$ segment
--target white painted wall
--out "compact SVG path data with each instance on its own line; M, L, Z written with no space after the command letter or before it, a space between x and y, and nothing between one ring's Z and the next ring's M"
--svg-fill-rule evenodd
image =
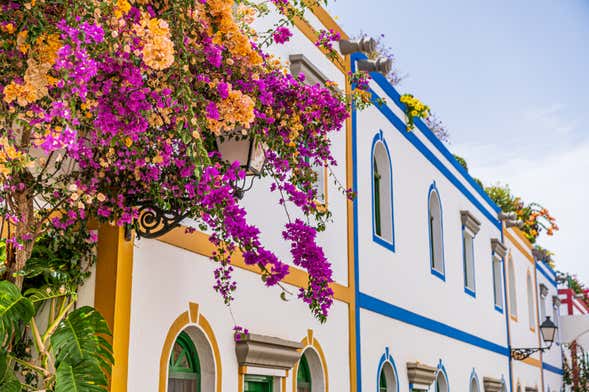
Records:
M199 303L199 312L209 320L219 345L223 370L223 391L237 391L238 368L232 331L234 323L230 313L219 296L212 289L212 272L215 265L205 257L153 240L141 240L136 243L134 259L132 290L131 325L128 376L128 391L157 391L160 357L166 335L173 322L180 314L188 309L188 302ZM322 325L313 319L307 307L299 301L284 302L279 297L279 289L267 289L256 274L237 269L234 274L240 283L237 298L232 307L236 322L254 333L269 335L300 342L306 335L309 328L314 329L314 335L324 350L328 366L330 389L334 391L349 391L348 310L347 305L336 302L326 323ZM292 374L287 381L288 391L292 388ZM296 288L288 287L295 292Z

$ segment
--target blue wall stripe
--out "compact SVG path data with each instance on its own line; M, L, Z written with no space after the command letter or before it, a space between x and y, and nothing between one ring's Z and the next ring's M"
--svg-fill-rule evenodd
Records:
M544 268L542 268L541 263L536 262L537 270L541 272L541 273L553 286L557 287L557 283L555 279L550 275L546 272Z
M443 323L428 318L378 299L366 294L359 292L357 299L357 304L362 308L403 322L424 329L485 349L505 356L509 356L509 349L505 347L460 330Z
M452 165L477 192L481 196L483 197L496 212L500 212L501 210L491 199L485 191L477 184L466 170L458 162L450 151L446 147L427 126L420 118L415 119L415 124L429 141L445 156ZM395 102L398 107L403 108L404 104L399 101L401 96L385 77L379 73L373 72L375 73L371 73L371 77L386 94ZM360 53L352 54L352 63L359 59L364 59L368 57Z
M372 93L373 99L373 104L417 150L441 172L455 187L462 192L467 199L471 201L492 224L500 230L502 229L501 224L497 218L486 208L482 204L464 185L446 166L422 143L414 133L406 131L404 123L393 112L387 105L377 103L380 97L372 90L368 90Z
M554 373L561 375L563 375L563 371L562 369L551 365L543 362L542 365L543 369L547 370Z

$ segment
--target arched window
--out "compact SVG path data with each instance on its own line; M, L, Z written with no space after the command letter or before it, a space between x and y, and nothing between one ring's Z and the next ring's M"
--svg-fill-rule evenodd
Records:
M449 392L448 383L445 374L440 370L437 375L435 385L435 392Z
M397 392L397 381L395 375L394 369L390 362L386 361L383 365L380 371L379 380L379 385L378 392Z
M444 273L443 236L442 208L439 194L434 183L430 188L428 203L428 228L429 238L430 256L432 272L442 278L444 277Z
M527 290L528 309L529 325L530 329L535 329L535 319L534 314L535 316L534 305L534 297L532 281L530 274L528 270L526 286Z
M170 357L168 375L168 392L200 392L201 373L199 357L193 342L187 333L183 331L179 335L174 344Z
M320 356L318 354L313 348L308 347L303 353L299 361L297 370L296 381L296 392L310 392L325 391L325 380L324 371Z
M470 386L469 388L469 392L480 392L478 384L475 378L471 378Z
M509 296L510 311L510 315L516 318L518 313L517 310L517 306L516 285L515 274L513 262L511 255L508 258L508 262Z
M374 237L377 242L383 241L388 245L394 245L393 213L392 184L391 162L388 150L380 132L376 137L373 145L372 158L372 174L373 216L373 231Z
M300 361L297 374L297 392L311 392L311 386L312 382L311 378L311 374L307 360L305 355L303 355Z

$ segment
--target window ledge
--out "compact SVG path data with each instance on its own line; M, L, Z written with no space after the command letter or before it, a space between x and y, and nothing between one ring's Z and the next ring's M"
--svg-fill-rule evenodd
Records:
M476 291L467 287L465 287L464 290L465 293L474 298L476 298Z
M395 244L392 242L390 242L374 233L373 234L373 242L374 242L384 247L393 252L395 252Z
M441 272L434 268L431 268L431 272L432 274L440 279L445 282L445 273L443 272Z

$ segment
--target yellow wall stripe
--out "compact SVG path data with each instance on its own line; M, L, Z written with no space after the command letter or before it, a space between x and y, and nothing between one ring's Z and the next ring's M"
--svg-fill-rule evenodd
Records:
M110 392L127 392L127 382L129 351L129 344L133 262L133 241L126 241L124 237L124 229L107 225L102 225L99 230L99 241L97 247L98 259L96 265L95 307L105 318L112 332L112 343L115 362L112 371L110 386Z
M184 227L179 227L164 235L158 238L159 241L205 256L210 257L215 249L214 245L210 243L206 234L201 232L186 233ZM283 280L283 282L299 288L307 287L308 283L308 274L304 271L294 267L290 266L289 273ZM353 292L350 288L334 282L331 287L334 291L334 298L345 303L350 303L353 299ZM236 251L232 258L232 264L233 266L258 274L262 273L257 265L249 265L244 262L241 252Z
M525 247L521 245L521 244L509 231L505 230L504 231L504 235L511 241L513 245L519 249L521 253L525 256L532 265L534 265L534 261L533 257L530 252L531 247L530 249L523 248Z

